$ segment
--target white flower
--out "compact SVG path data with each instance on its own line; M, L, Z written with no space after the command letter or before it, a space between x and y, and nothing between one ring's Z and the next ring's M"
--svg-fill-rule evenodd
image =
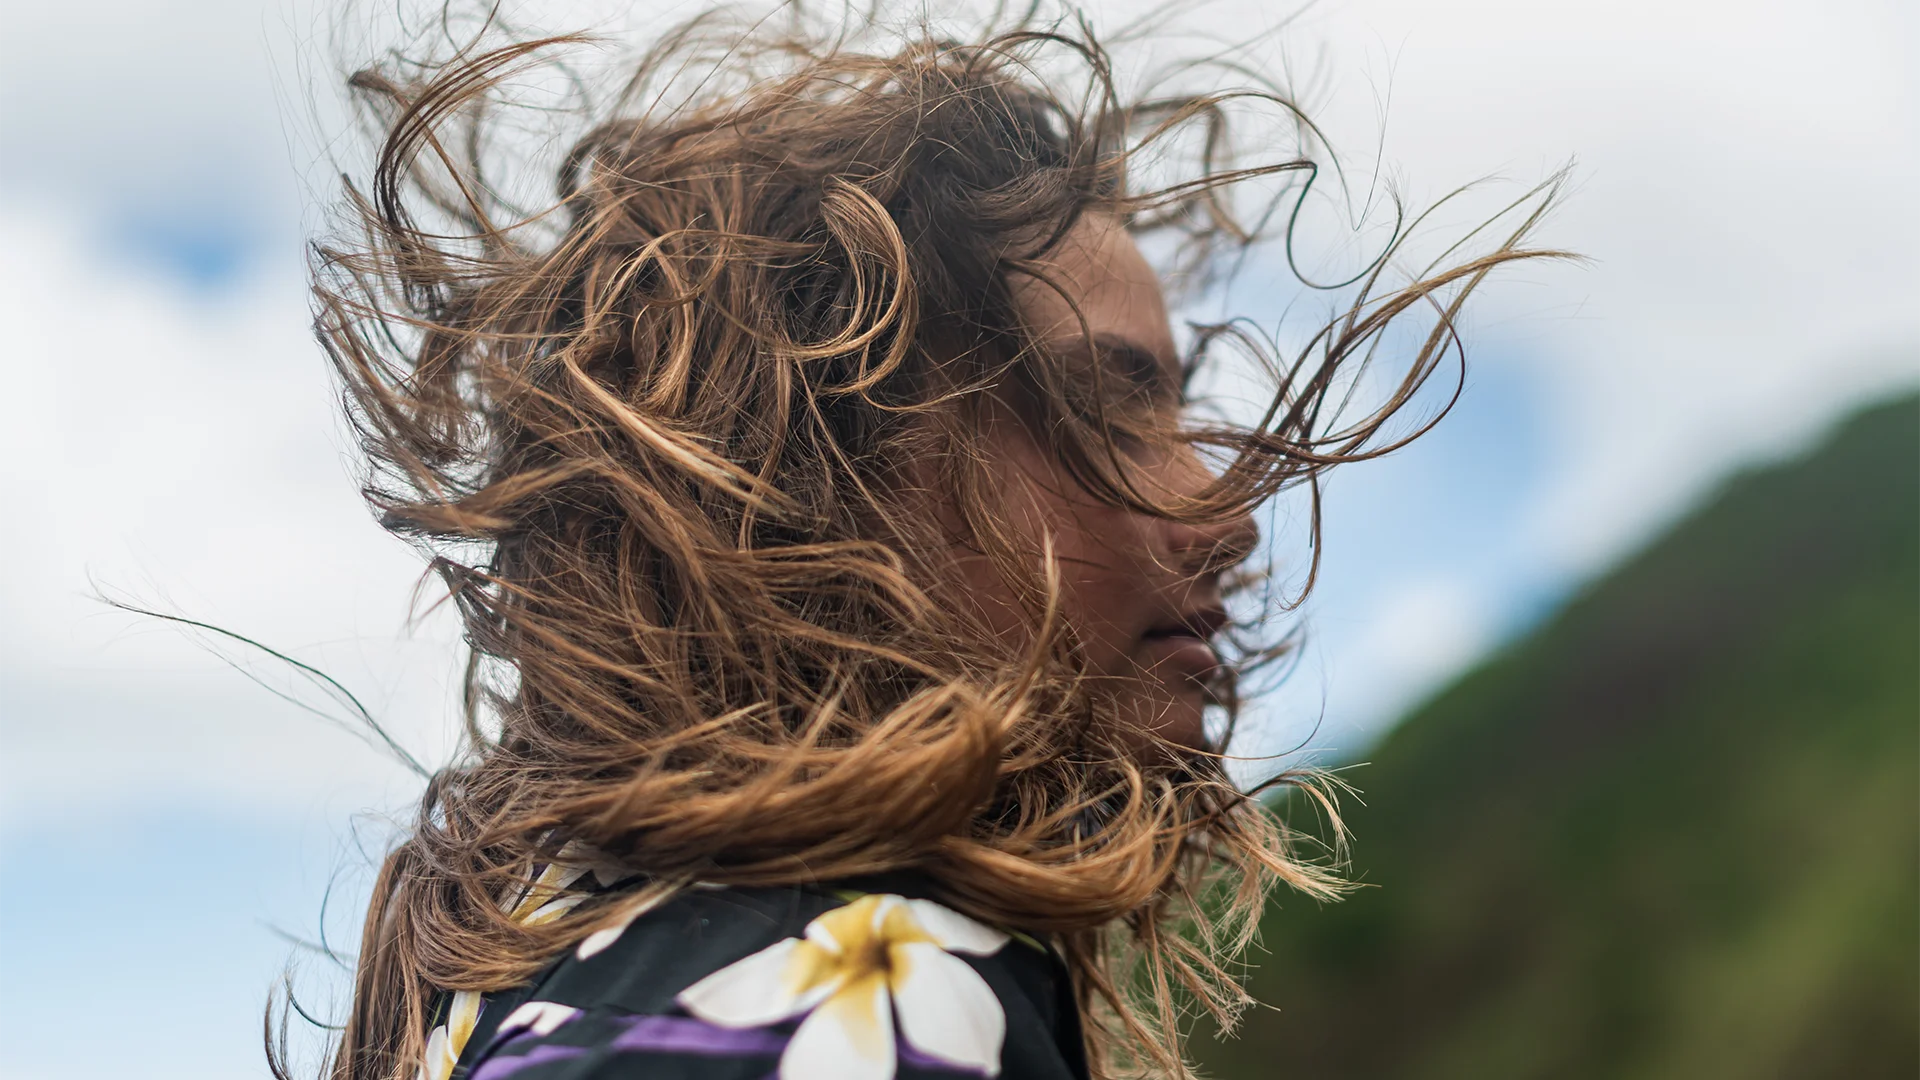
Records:
M548 1035L580 1014L580 1009L553 1002L539 1001L528 1001L509 1014L496 1032L496 1037L504 1036L512 1032L524 1029L540 1036Z
M1006 1020L999 1001L980 975L950 952L990 955L1006 944L1008 936L934 903L887 894L867 895L810 922L803 938L787 939L714 973L681 993L676 1000L693 1015L722 1027L765 1027L809 1012L780 1058L779 1080L890 1080L896 1068L895 1021L901 1037L918 1052L958 1067L997 1076Z
M479 1014L481 994L469 991L454 993L449 1006L447 1021L433 1029L429 1037L423 1064L418 1074L419 1080L446 1080L451 1074L467 1041L473 1032Z
M555 861L544 865L539 875L498 900L501 911L523 927L549 924L588 899L590 894L565 891L590 872L603 884L629 875L617 865L575 841L566 844ZM431 1030L417 1080L448 1080L475 1028L482 1000L480 992L464 991L452 995L446 1022ZM554 1003L530 1002L510 1015L503 1026L528 1026L540 1034L549 1033L577 1013ZM597 948L618 937L618 930Z
M550 863L545 866L537 878L513 895L502 900L501 906L511 919L524 925L538 925L557 917L586 898L585 894L566 894L565 890L589 871L585 866Z

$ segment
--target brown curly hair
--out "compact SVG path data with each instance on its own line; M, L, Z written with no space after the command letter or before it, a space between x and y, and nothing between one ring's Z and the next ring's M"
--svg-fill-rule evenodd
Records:
M1226 118L1247 102L1297 116L1271 88L1121 101L1104 50L1080 25L1023 22L964 42L860 26L731 30L710 16L682 26L644 56L559 163L556 201L535 211L515 207L491 174L494 132L514 80L578 39L474 40L432 63L405 57L352 78L384 133L370 185L347 187L354 227L313 249L318 335L338 371L370 470L367 496L386 528L425 546L464 618L470 647L465 750L430 780L411 832L384 860L366 918L351 1011L329 1068L335 1080L389 1080L417 1067L435 994L510 986L625 910L616 895L534 928L504 916L499 899L572 843L665 883L789 884L912 868L975 918L1052 936L1073 970L1098 1073L1185 1074L1177 1020L1195 1004L1226 1024L1246 999L1224 971L1274 882L1325 898L1338 889L1328 866L1293 855L1283 828L1206 753L1149 754L1113 735L1083 677L1048 553L1009 534L983 465L979 415L989 394L1008 396L1074 477L1097 498L1179 520L1216 521L1403 441L1382 430L1449 353L1459 305L1494 266L1540 254L1520 246L1538 210L1485 252L1383 287L1393 249L1371 264L1351 306L1290 363L1268 359L1272 400L1251 425L1170 423L1128 405L1114 378L1055 357L1022 327L1009 292L1092 211L1181 239L1182 265L1203 270L1263 235L1233 212L1232 183L1293 173L1298 197L1317 174L1311 157L1234 161ZM900 496L908 465L933 484L1030 609L1030 639L1002 641L933 596L950 573L945 539ZM1200 445L1218 466L1208 490L1172 505L1129 482L1124 443L1144 438ZM1355 418L1338 398L1396 320L1416 310L1431 319L1381 403ZM1192 365L1225 342L1271 358L1257 335L1225 325L1196 333ZM1129 176L1146 153L1163 169L1183 146L1191 175L1141 191ZM1251 626L1244 661L1272 655Z

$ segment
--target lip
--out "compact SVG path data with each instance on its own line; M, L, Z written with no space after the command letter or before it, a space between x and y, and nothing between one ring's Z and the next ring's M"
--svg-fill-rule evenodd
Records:
M1224 609L1210 606L1182 613L1150 628L1142 637L1143 659L1150 670L1183 676L1195 682L1205 682L1216 673L1222 662L1211 640L1230 621Z

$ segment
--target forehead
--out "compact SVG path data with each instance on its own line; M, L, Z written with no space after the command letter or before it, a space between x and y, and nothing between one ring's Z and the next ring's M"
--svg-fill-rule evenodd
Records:
M1110 215L1090 214L1084 217L1041 265L1060 292L1038 280L1019 275L1010 285L1021 318L1041 342L1066 348L1082 342L1087 331L1095 338L1121 342L1152 355L1164 365L1178 365L1161 282L1125 228Z

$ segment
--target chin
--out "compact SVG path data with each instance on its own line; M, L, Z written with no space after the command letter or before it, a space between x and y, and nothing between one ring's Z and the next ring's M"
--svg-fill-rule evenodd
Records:
M1174 696L1163 712L1154 733L1167 742L1186 749L1203 751L1209 749L1205 725L1206 696L1200 692L1188 690Z
M1205 725L1205 709L1214 701L1208 692L1189 681L1176 688L1154 679L1134 693L1115 699L1123 742L1137 756L1146 759L1180 750L1211 751Z

